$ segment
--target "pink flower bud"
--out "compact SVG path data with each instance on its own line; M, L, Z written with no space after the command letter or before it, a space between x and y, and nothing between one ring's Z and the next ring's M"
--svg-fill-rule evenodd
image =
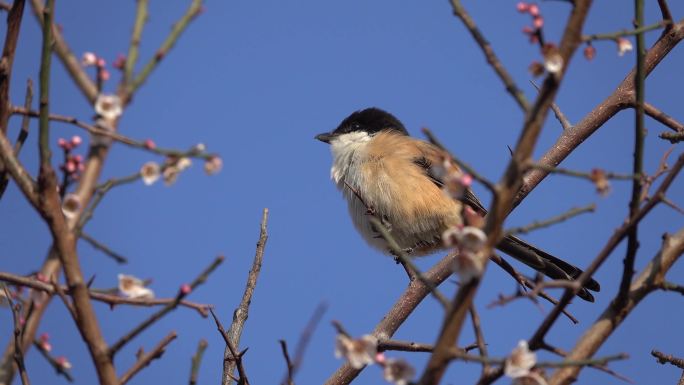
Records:
M82 163L83 159L82 155L78 154L73 157L74 162L78 163Z
M96 63L95 63L97 67L102 68L104 68L106 65L106 61L102 58L97 58Z
M75 147L80 146L78 145L82 144L82 139L80 136L76 135L74 135L71 139L71 144Z
M527 12L529 9L530 5L524 2L518 2L516 6L517 11L521 13Z
M46 283L48 282L48 278L42 273L38 272L36 275L36 279L41 282Z
M118 57L113 61L112 66L117 69L121 70L124 69L125 64L126 60L126 56L124 54L120 53L116 56Z
M523 26L522 32L529 35L533 33L534 33L534 31L531 27L527 26L525 26L524 28Z
M144 142L145 149L152 150L156 148L156 145L154 141L150 139L146 139Z
M182 284L180 288L180 292L184 295L188 295L192 290L192 287L188 284Z
M73 173L76 171L77 167L76 163L71 160L68 160L65 165L65 170L69 173Z
M584 56L587 60L592 61L596 54L596 49L591 45L587 45L584 50Z
M472 176L468 174L464 174L461 178L460 182L464 187L468 187L472 185L473 180Z
M544 24L544 21L542 17L540 16L538 16L534 18L533 23L534 27L538 29L542 28Z
M538 5L534 4L530 4L528 10L531 16L535 17L539 16L540 12Z
M49 339L49 334L47 332L43 332L40 336L40 338L39 336L40 341L48 341Z
M67 141L63 138L59 138L57 142L59 147L64 149L67 144Z
M110 78L110 73L106 69L102 69L98 74L99 78L103 81L108 81Z

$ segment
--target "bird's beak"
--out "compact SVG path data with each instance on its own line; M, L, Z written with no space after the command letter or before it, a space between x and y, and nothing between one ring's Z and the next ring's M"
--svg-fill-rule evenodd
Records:
M322 133L320 134L315 136L315 139L325 143L331 143L329 142L333 139L334 135L330 133Z

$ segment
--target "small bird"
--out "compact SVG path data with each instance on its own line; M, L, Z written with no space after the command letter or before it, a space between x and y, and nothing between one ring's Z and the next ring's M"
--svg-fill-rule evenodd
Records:
M317 135L315 139L330 144L333 159L331 177L346 199L353 223L368 244L388 254L392 254L388 244L369 220L369 210L387 226L390 233L399 246L412 256L426 255L445 248L441 235L449 228L463 224L462 209L464 204L483 217L488 212L469 188L465 188L461 198L457 201L443 191L443 183L435 171L434 165L439 165L443 158L442 151L430 143L410 137L402 123L390 113L377 108L368 108L353 113L343 120L334 131ZM497 248L552 279L575 279L582 273L580 269L516 237L508 235L498 244ZM600 291L600 285L592 278L578 293L579 298L593 302L595 297L587 290Z

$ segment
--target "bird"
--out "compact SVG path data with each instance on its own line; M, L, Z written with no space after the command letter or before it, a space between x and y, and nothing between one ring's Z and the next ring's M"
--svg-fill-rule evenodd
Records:
M374 107L355 111L348 116L332 131L316 135L315 139L330 145L332 156L331 178L346 199L353 224L368 244L386 254L393 254L387 242L370 220L369 213L380 219L398 245L411 256L420 256L434 253L446 248L441 235L449 228L463 224L461 209L466 205L480 215L485 216L487 211L468 186L458 200L444 192L444 183L434 169L443 159L444 152L431 143L411 137L401 121L387 111ZM582 273L581 269L534 246L518 237L507 235L497 245L498 249L552 279L574 280ZM600 292L600 284L591 278L578 293L578 297L590 302L594 302L594 297L589 291Z

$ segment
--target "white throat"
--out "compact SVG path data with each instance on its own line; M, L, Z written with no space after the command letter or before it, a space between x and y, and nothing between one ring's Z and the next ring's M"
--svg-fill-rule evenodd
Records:
M356 172L355 167L361 159L365 157L367 143L373 138L368 133L358 131L340 135L334 138L330 143L333 160L333 164L331 170L331 177L339 187L344 183L346 179L348 183L356 184L355 177Z

